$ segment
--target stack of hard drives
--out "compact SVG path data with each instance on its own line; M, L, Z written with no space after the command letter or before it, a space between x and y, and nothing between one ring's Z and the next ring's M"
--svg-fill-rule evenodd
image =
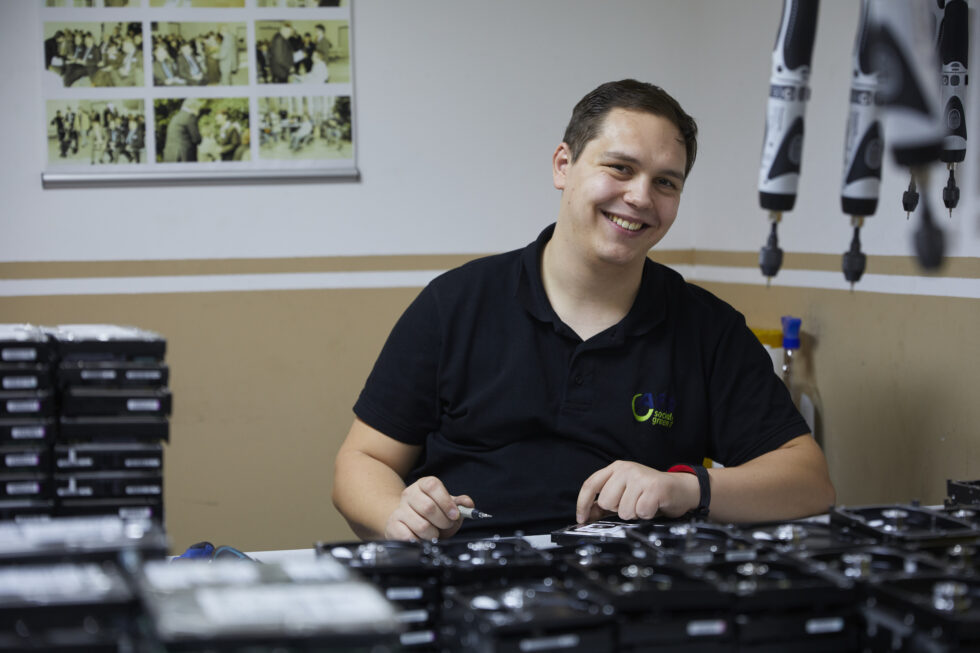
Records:
M915 504L866 506L858 508L835 508L831 510L831 523L846 526L873 536L880 548L844 552L849 558L847 569L853 576L863 578L862 587L866 596L862 611L866 626L867 651L927 651L931 653L947 653L955 651L980 651L980 558L976 555L980 544L980 508L972 491L978 486L977 482L949 481L949 498L941 510L923 508Z
M216 651L267 652L314 651L353 653L385 653L397 650L399 625L395 618L395 608L373 585L352 575L348 569L328 558L302 561L260 564L252 561L225 559L146 563L136 575L136 588L145 608L148 624L146 639L156 646L147 650L211 653Z
M132 327L108 325L68 325L45 327L23 324L0 324L0 520L61 516L112 514L149 517L163 521L163 442L168 440L172 397L168 387L169 368L164 361L166 341L158 334Z
M376 584L399 609L401 651L577 651L612 652L614 640L613 611L590 598L591 590L576 580L562 577L563 568L549 552L536 549L520 537L465 539L420 543L384 542L317 544L318 555L336 560Z
M980 651L980 483L949 482L950 499L944 507L923 508L914 503L834 508L818 519L736 526L689 520L606 521L555 531L545 546L510 537L418 543L384 542L317 544L317 554L333 558L378 586L402 610L402 650L493 653L515 651L651 651L776 653L781 651L924 652Z
M55 396L52 379L53 346L45 333L38 327L21 324L0 324L0 520L49 515L53 512L51 467L52 443L55 437Z
M581 538L573 547L578 562L570 568L583 571L599 595L606 594L618 613L618 651L664 650L709 652L740 651L857 651L858 621L853 580L833 576L818 566L788 555L788 534L777 529L782 525L761 526L754 532L705 522L641 522L623 530L623 537L594 539L595 525L574 527L552 535L557 542L573 542L578 531L590 531L589 539ZM807 541L808 532L791 531L799 541Z
M393 653L399 649L396 609L376 587L327 557L262 564L246 558L203 560L165 559L168 542L160 523L150 518L96 517L55 517L45 520L7 521L0 524L0 651L59 651L80 653L279 652Z
M126 520L116 517L57 518L0 523L0 651L76 651L80 653L138 651L146 640L140 628L141 601L133 586L131 575L146 559L160 558L165 554L167 542L161 526L153 520Z
M441 578L429 547L416 542L383 541L367 542L317 543L318 558L331 558L373 584L398 608L397 618L402 627L398 642L405 651L436 651L437 626L440 621L442 594Z
M169 370L164 360L166 341L158 334L136 328L110 325L65 325L46 329L53 343L58 361L55 376L59 399L58 436L53 452L53 489L59 515L115 514L163 519L163 461L162 442L168 440L171 393L167 386Z

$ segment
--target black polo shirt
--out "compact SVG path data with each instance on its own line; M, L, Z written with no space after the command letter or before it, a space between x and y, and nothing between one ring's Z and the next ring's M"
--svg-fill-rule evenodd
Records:
M560 320L549 303L541 281L540 256L554 229L553 224L525 249L475 260L432 280L395 324L353 411L365 423L399 441L424 448L406 483L430 474L442 479L451 494L469 494L479 509L495 516L492 521L467 520L460 533L483 536L489 532L545 532L574 523L576 498L583 482L594 472L616 460L632 460L663 471L676 463L699 463L707 456L728 466L739 465L809 431L773 369L771 360L735 309L668 268L647 259L640 289L630 313L619 323L585 341Z

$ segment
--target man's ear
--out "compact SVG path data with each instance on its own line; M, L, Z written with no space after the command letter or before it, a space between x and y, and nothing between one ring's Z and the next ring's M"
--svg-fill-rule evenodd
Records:
M557 148L553 155L553 180L555 188L561 190L565 189L567 173L568 168L571 164L572 160L571 152L568 144L563 142Z

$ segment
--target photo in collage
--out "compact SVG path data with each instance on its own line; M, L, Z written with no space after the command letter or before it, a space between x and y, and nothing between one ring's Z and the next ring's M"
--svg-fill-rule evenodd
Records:
M45 0L42 7L45 122L47 169L96 175L100 172L159 172L207 170L295 170L303 176L316 169L353 170L355 161L349 0Z

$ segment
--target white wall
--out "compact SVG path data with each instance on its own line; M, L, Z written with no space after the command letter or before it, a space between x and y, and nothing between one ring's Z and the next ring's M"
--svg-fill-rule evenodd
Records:
M4 144L0 223L0 261L276 257L411 253L495 252L523 245L554 217L558 199L550 178L550 157L575 102L600 81L633 76L665 86L700 121L700 153L682 203L680 219L661 248L757 250L768 226L755 196L770 54L781 11L780 0L744 2L645 0L497 0L493 2L355 0L352 34L359 182L42 190L40 182L44 146L40 95L41 31L34 2L3 2L0 7L0 60L21 63L2 67ZM858 4L826 1L821 7L799 199L781 230L785 250L841 253L849 241L848 221L839 211L839 185L851 48ZM888 169L882 191L882 207L865 230L866 251L872 254L909 254L909 228L899 203L906 177ZM951 220L941 220L954 233L953 255L980 256L976 219L961 211Z
M550 158L576 100L598 83L612 77L638 76L656 80L685 100L685 70L667 62L684 41L685 4L669 3L663 11L652 11L647 0L618 1L616 12L603 3L550 1L478 3L430 0L409 3L363 0L354 3L352 36L359 182L43 190L40 185L43 140L39 131L41 46L34 2L0 4L0 58L25 61L27 65L5 67L4 94L19 100L2 104L0 119L8 128L2 180L3 212L0 260L84 260L308 256L501 251L523 245L554 217L559 197L551 185ZM671 247L690 247L690 221L671 235Z
M690 36L698 45L697 61L686 70L696 85L690 111L698 119L702 137L699 159L685 194L688 210L696 215L694 240L698 249L759 250L768 232L768 219L758 203L757 184L771 55L781 15L781 0L742 2L705 1L688 3L699 27ZM840 186L843 164L843 142L847 116L852 54L860 2L830 1L821 2L810 79L812 95L807 112L801 177L795 210L785 214L780 227L781 246L788 251L841 254L847 249L851 236L850 220L840 212ZM978 106L980 95L975 81L971 89L969 158L958 175L963 197L951 220L942 204L941 189L948 177L944 166L937 165L932 172L932 213L946 231L949 256L980 256L980 206L970 207L967 189L980 187ZM898 170L887 155L878 209L862 230L864 252L874 255L911 255L911 231L919 225L914 215L908 222L900 200L909 180L907 170ZM972 12L973 70L978 69L976 14Z

